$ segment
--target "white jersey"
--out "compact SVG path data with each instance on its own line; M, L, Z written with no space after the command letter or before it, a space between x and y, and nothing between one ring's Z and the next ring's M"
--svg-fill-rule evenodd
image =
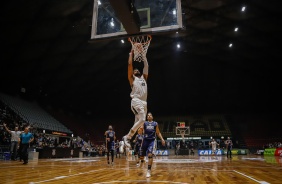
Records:
M215 150L218 143L216 141L212 141L211 143L212 147L212 150Z
M132 87L132 92L130 94L131 98L137 98L141 100L146 101L147 99L147 85L146 81L143 76L143 75L139 78L134 76L134 79Z

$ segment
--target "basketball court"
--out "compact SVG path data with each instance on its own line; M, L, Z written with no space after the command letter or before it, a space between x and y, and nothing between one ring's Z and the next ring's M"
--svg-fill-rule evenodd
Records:
M88 184L104 183L102 184L125 183L173 183L177 184L192 183L196 184L203 183L220 183L224 184L228 183L257 184L255 183L266 184L270 183L275 184L281 183L282 179L282 158L245 155L234 156L232 160L222 156L157 156L152 167L152 177L146 178L147 163L137 168L134 159L126 160L124 156L114 160L114 165L108 165L105 157L72 158L58 159L40 159L37 161L29 161L28 165L23 165L18 161L0 161L0 179L1 183L9 184L16 183L26 184L49 183L55 184L59 183Z
M11 184L17 183L24 184L54 183L91 184L142 183L199 184L210 184L214 183L223 184L231 183L252 184L258 183L263 184L275 184L282 183L282 158L273 156L269 157L265 157L261 155L234 155L232 159L227 159L225 155L215 156L198 156L196 151L194 156L190 155L183 155L155 156L152 168L152 176L146 179L147 163L137 167L133 156L128 159L124 156L120 158L115 158L113 165L108 165L106 158L102 156L81 158L68 158L48 159L30 160L27 165L22 165L22 162L0 160L0 183ZM127 1L129 0L94 0L91 39L89 42L94 44L100 41L109 40L115 40L125 42L131 45L134 55L134 61L140 62L145 58L150 45L154 40L154 35L162 34L163 35L174 33L183 30L182 21L181 0L165 0L161 1L143 0ZM181 137L184 140L189 134L190 129L183 124L180 124L176 129L176 135ZM125 50L122 54L127 55L130 50Z

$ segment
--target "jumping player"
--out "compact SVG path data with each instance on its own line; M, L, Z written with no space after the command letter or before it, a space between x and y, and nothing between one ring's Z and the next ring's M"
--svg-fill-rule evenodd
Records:
M147 117L147 121L144 123L143 128L143 132L144 136L143 141L141 147L140 154L140 158L142 161L147 154L148 158L148 169L146 175L146 177L150 177L151 175L151 169L153 161L153 157L152 153L154 148L155 138L156 140L156 135L161 139L163 147L164 145L165 147L165 142L160 132L157 122L153 121L153 117L152 113L148 113Z
M137 132L139 133L136 136L134 141L133 142L135 143L134 148L134 154L136 162L136 164L137 168L140 164L139 163L140 149L143 139L143 131L142 127L140 127ZM144 160L141 160L141 162L144 162Z
M107 160L108 164L110 164L109 157L110 152L111 154L111 163L114 164L114 158L115 142L116 137L115 135L115 131L114 133L113 129L111 125L109 125L108 129L105 133L106 142L107 156Z
M130 142L130 140L132 137L136 132L139 127L143 125L146 119L147 107L147 86L148 70L149 66L148 65L147 59L148 58L144 57L143 62L144 63L143 74L141 74L139 70L136 68L133 70L132 60L133 50L129 53L128 64L128 77L129 83L132 89L130 95L132 99L131 102L131 109L133 112L135 116L135 121L133 126L130 130L128 134L123 137L124 142L125 146L129 147L130 148L131 147Z

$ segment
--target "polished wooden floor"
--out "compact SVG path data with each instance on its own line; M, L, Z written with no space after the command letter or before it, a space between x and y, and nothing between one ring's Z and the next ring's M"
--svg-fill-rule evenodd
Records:
M0 184L35 184L39 183L54 184L60 183L61 184L67 183L76 184L93 184L100 183L104 184L143 183L165 183L178 184L182 183L205 184L211 184L215 183L222 184L234 183L239 184L252 184L258 183L265 184L269 183L276 184L282 184L282 157L267 157L251 155L235 156L231 159L228 159L224 156L171 156L165 157L159 156L156 158L152 168L152 177L146 178L147 163L137 168L133 157L128 159L124 156L121 158L115 158L114 165L107 165L105 157L70 158L66 159L48 159L30 160L28 164L24 165L18 161L8 161L0 160Z

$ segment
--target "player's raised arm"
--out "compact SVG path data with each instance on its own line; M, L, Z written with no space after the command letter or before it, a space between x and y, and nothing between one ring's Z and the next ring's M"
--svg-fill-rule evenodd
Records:
M143 60L144 66L143 71L143 75L146 81L147 81L148 76L148 72L149 68L148 62L146 57L144 57Z
M128 64L128 79L131 87L132 87L134 78L133 77L133 67L132 63L133 59L132 60L133 56L133 50L129 53Z
M6 123L3 123L3 125L7 132L11 133L11 131L7 128Z

